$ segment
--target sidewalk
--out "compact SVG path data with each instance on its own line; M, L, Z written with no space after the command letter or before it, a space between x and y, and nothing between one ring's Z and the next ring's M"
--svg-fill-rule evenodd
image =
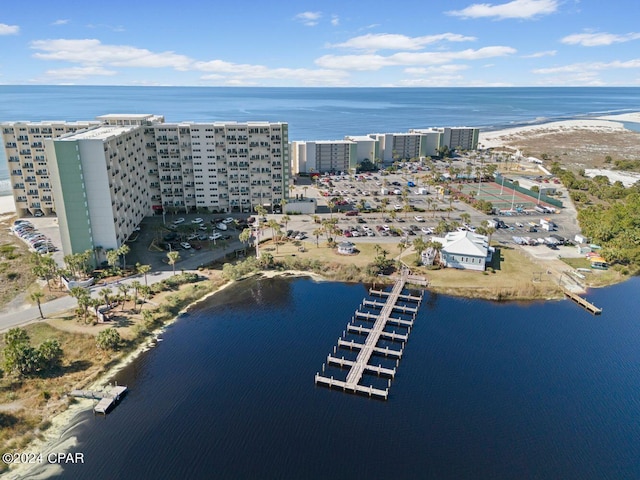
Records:
M24 308L16 308L0 314L0 333L12 328L25 325L37 321L41 320L39 311L37 306L30 306L24 305ZM73 308L77 307L77 300L69 295L41 304L42 311L45 318L52 316ZM119 284L125 284L129 285L136 280L144 285L144 275L138 274L107 284L98 284L89 288L92 298L99 298L101 291L105 288L110 288L116 293ZM183 272L192 272L197 273L197 267L199 267L202 260L201 258L186 258L176 263L176 274ZM158 270L147 273L147 280L149 285L156 283L173 276L173 270L171 266L167 265L167 270ZM221 252L211 261L217 260L223 257L225 253Z

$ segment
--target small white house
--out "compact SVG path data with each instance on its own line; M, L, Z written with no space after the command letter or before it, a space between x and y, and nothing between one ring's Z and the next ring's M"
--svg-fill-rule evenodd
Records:
M448 233L442 238L432 236L432 240L443 244L440 254L441 263L446 267L472 270L485 271L486 263L491 261L493 253L496 250L488 244L488 237L486 236L467 231L458 231Z
M340 254L347 255L351 255L355 253L355 244L351 242L345 241L344 241L338 244L338 253Z

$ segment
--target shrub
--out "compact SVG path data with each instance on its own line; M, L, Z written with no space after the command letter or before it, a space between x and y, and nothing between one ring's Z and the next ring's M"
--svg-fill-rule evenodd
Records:
M117 350L121 343L121 338L119 332L114 328L107 328L99 333L96 339L97 347L102 350Z

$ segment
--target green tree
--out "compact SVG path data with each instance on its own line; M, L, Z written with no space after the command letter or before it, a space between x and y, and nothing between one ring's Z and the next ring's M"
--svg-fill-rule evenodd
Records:
M118 255L122 257L122 268L126 270L126 255L131 252L130 251L130 247L128 245L124 244L117 249Z
M119 269L118 265L119 261L119 254L117 250L112 250L112 249L106 251L106 259L112 273L116 274L119 273Z
M89 293L86 289L82 287L77 286L70 289L70 295L76 299L78 304L78 308L82 311L85 324L87 319L87 312L91 298Z
M61 365L64 354L58 339L46 339L38 348L40 367L42 369L58 368Z
M34 292L30 295L30 299L36 303L39 311L40 317L42 319L44 319L44 317L41 306L41 301L44 296L43 292L37 291L35 292Z
M136 265L136 269L138 273L139 274L143 274L144 276L145 285L148 285L147 280L147 275L151 270L152 269L151 265L145 264L141 264L137 263Z
M175 277L175 265L177 261L178 261L180 257L179 252L173 251L167 253L168 263L172 266L173 270L173 274Z
M139 281L135 280L131 282L131 286L133 290L133 301L134 305L133 310L135 314L137 309L138 293L139 293L142 286L142 285Z
M129 285L124 283L122 283L118 285L118 289L122 295L122 310L124 310L125 304L127 300L128 296L128 293L130 289Z
M116 350L120 347L121 341L121 337L118 331L114 328L107 328L99 333L96 338L96 343L98 348L102 350Z

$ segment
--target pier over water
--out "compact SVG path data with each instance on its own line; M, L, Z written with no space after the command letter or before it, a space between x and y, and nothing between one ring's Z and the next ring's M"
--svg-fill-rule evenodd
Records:
M315 383L353 393L360 393L387 400L391 381L394 376L422 299L422 292L419 296L402 293L407 281L426 285L425 279L411 275L406 267L400 273L390 292L371 289L369 295L383 297L385 301L364 299L362 303L335 346L332 354L327 356L327 365L349 369L346 378L342 380L326 373L324 363L321 371L315 375ZM365 372L387 377L388 381L385 388L363 385L362 382ZM373 354L396 359L395 366L391 368L386 366L370 364ZM338 348L358 351L356 358L352 360L336 356ZM359 335L358 340L344 338L349 334ZM364 308L380 310L374 313L360 311ZM386 330L390 326L402 329L401 332ZM384 346L378 345L382 339L393 344ZM373 322L372 326L361 324L364 322ZM400 305L400 301L413 305ZM405 317L393 317L394 313ZM365 336L364 342L360 341L362 336ZM361 320L360 326L355 324Z

